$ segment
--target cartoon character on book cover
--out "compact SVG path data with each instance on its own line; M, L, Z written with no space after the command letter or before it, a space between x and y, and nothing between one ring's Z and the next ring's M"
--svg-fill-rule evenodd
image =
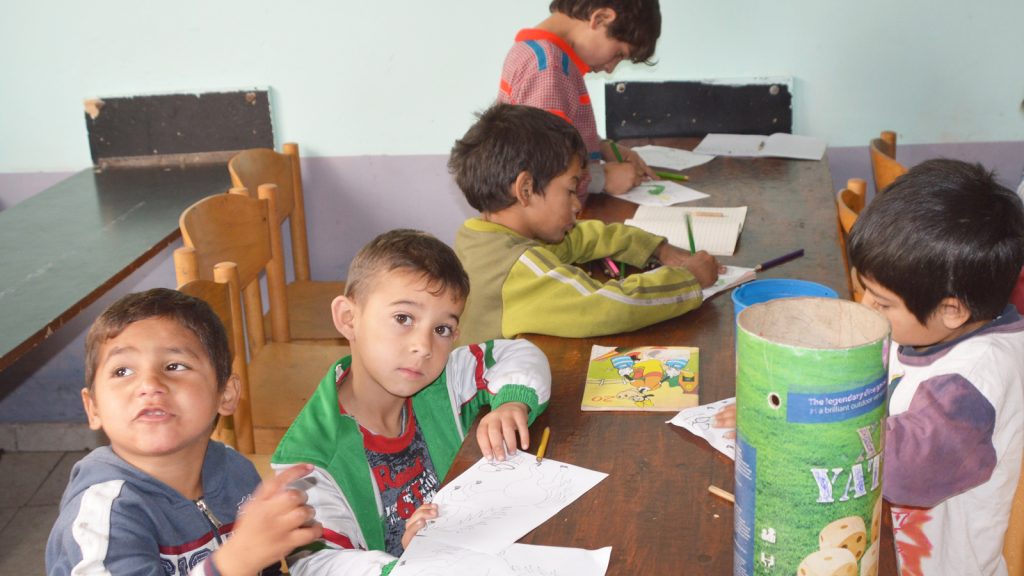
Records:
M612 348L596 346L592 351L583 406L584 410L674 410L697 405L697 360L698 352L696 348L672 346L653 346L630 348Z

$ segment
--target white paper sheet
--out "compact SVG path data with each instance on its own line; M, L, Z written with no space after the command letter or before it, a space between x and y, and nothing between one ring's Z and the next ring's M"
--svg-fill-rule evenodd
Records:
M693 227L695 250L704 250L713 255L720 256L730 256L734 254L741 226L736 221L717 217L692 217L690 221ZM689 241L686 220L678 221L667 221L627 219L624 223L667 238L669 243L682 248L689 248Z
M483 553L443 543L433 539L417 535L391 572L391 576L478 576L484 574L491 576L600 576L606 574L611 552L611 546L591 551L586 549L515 544L496 554Z
M520 451L503 462L489 462L483 458L440 490L432 501L439 506L439 516L421 529L416 538L423 536L455 546L493 554L503 550L588 491L608 475L602 473L546 458L539 464L533 455Z
M617 197L642 205L659 206L667 206L708 197L708 195L693 189L668 180L653 180L644 183Z
M702 165L714 159L714 155L700 154L685 150L655 145L647 145L632 148L649 166L668 168L679 171Z
M748 209L748 206L730 207L689 207L675 206L671 207L639 206L633 216L632 220L651 221L685 221L686 215L693 217L718 217L736 221L739 225L741 232Z
M827 147L827 142L819 138L782 133L776 133L769 136L725 134L708 134L694 150L699 153L723 156L754 157L775 157L812 160L821 160Z
M735 403L735 397L708 404L682 410L677 415L667 422L685 429L697 436L703 438L708 441L710 445L735 461L735 439L724 437L727 433L736 431L734 429L713 427L713 418L716 413L727 406Z
M714 284L702 290L703 298L706 301L714 295L732 288L746 282L756 279L756 273L754 269L734 266L726 266L725 272L719 274L719 277Z

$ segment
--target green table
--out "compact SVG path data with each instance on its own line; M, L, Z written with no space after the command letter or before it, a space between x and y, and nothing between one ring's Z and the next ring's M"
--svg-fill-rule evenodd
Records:
M0 213L0 370L4 369L56 331L66 322L179 237L178 218L184 209L201 198L226 191L231 185L225 163L220 162L182 167L151 166L100 170L87 169Z

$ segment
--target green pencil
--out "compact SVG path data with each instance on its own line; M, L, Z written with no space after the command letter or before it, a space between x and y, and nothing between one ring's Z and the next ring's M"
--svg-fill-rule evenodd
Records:
M655 171L655 175L659 178L667 180L680 181L688 181L689 179L687 175L672 173L673 172Z
M695 247L695 243L693 234L691 217L689 213L686 214L686 219L688 238L690 251L691 255L696 253Z
M611 147L614 154L618 162L623 162L623 159L616 144L614 140L609 140L610 147Z

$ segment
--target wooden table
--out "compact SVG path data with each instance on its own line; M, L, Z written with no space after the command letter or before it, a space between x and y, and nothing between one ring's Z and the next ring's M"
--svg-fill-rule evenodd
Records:
M40 343L71 318L179 237L178 218L183 209L205 196L223 192L230 187L230 176L223 162L179 167L118 168L95 172L91 167L0 213L0 371Z
M665 423L673 413L631 413L581 412L580 405L589 355L593 344L624 346L657 345L687 345L701 348L700 403L707 403L735 395L734 312L729 292L719 295L681 317L629 333L594 338L574 339L532 335L526 336L545 351L552 365L553 388L550 406L531 428L531 438L538 440L545 424L552 428L548 457L609 473L609 478L521 540L525 543L593 548L613 545L609 575L664 574L733 574L733 506L707 492L709 483L732 491L733 462L690 433ZM843 295L848 293L838 239L831 180L826 161L719 158L689 171L690 185L712 196L686 205L750 206L735 255L719 261L748 267L802 247L806 256L762 273L758 276L798 278L824 283ZM636 210L633 204L603 195L590 198L585 217L621 222ZM448 477L455 476L481 457L473 432L463 446ZM895 573L891 534L883 553L881 574ZM692 141L676 142L660 140L659 144L690 146Z

